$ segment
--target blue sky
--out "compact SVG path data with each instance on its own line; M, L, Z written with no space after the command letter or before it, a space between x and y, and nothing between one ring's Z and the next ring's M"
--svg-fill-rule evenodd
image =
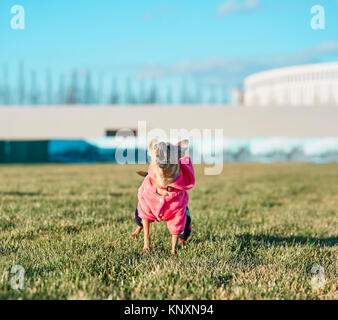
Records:
M163 82L173 79L187 78L206 83L217 83L235 87L247 74L271 68L297 64L332 61L338 61L338 0L213 0L203 1L181 0L104 0L90 1L49 0L0 0L0 66L7 63L11 71L16 69L19 61L23 61L27 69L45 70L47 68L70 75L74 68L85 71L90 70L104 74L129 75L136 79L150 79L155 78ZM26 26L24 30L11 30L10 25L10 8L16 4L22 5L25 9ZM310 26L311 17L310 8L316 4L320 4L325 8L326 18L326 30L313 30Z

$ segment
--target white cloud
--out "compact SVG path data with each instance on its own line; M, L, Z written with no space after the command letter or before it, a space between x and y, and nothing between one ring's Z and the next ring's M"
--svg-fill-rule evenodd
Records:
M325 54L330 53L337 53L338 51L338 41L326 41L317 46L315 49L316 52L319 53Z
M143 20L147 21L151 20L153 16L152 15L151 13L145 13L143 16Z
M237 0L228 0L220 4L217 10L218 15L223 16L234 14L238 13L255 11L261 7L261 4L259 0L241 0L243 1Z
M313 47L285 54L281 54L270 56L260 56L255 58L237 57L229 57L223 56L200 60L191 60L179 62L172 65L166 66L153 63L145 65L136 72L137 78L147 78L182 77L187 76L210 83L215 83L231 85L236 85L240 82L247 76L253 73L270 69L283 67L302 64L314 63L321 62L322 55L331 55L338 56L338 41L327 41Z

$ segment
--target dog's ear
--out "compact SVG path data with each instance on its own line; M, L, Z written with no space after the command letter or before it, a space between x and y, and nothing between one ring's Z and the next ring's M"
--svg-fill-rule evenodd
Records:
M148 147L148 153L151 158L154 150L154 147L157 143L158 145L158 140L154 139L152 139Z
M149 152L153 150L154 146L158 143L158 140L154 139L152 139L148 147L148 150Z
M186 149L188 149L189 144L189 140L187 139L185 139L181 141L176 144L176 146Z
M178 149L178 158L180 158L184 157L186 152L188 149L189 144L189 140L185 139L186 140L183 140L177 143L176 145Z

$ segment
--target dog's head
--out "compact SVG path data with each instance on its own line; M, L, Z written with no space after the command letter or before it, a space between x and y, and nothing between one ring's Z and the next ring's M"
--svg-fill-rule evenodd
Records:
M179 159L184 156L188 148L189 144L189 140L183 140L174 145L170 143L160 142L154 139L150 142L148 149L148 154L150 155L152 164L164 171L168 171L179 164Z

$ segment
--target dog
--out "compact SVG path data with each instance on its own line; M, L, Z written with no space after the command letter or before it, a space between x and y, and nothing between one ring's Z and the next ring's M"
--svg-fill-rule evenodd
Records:
M190 236L191 230L191 219L188 207L188 195L187 190L192 188L195 183L195 178L193 166L190 157L184 154L187 150L189 145L189 140L184 140L174 145L163 142L159 142L154 139L149 144L148 151L151 161L147 172L140 171L137 173L145 178L141 186L138 191L138 204L134 216L137 228L130 236L135 239L144 228L144 242L143 253L151 251L150 230L150 224L154 221L167 221L168 228L172 236L171 247L172 256L176 254L176 250L177 240L184 241Z

